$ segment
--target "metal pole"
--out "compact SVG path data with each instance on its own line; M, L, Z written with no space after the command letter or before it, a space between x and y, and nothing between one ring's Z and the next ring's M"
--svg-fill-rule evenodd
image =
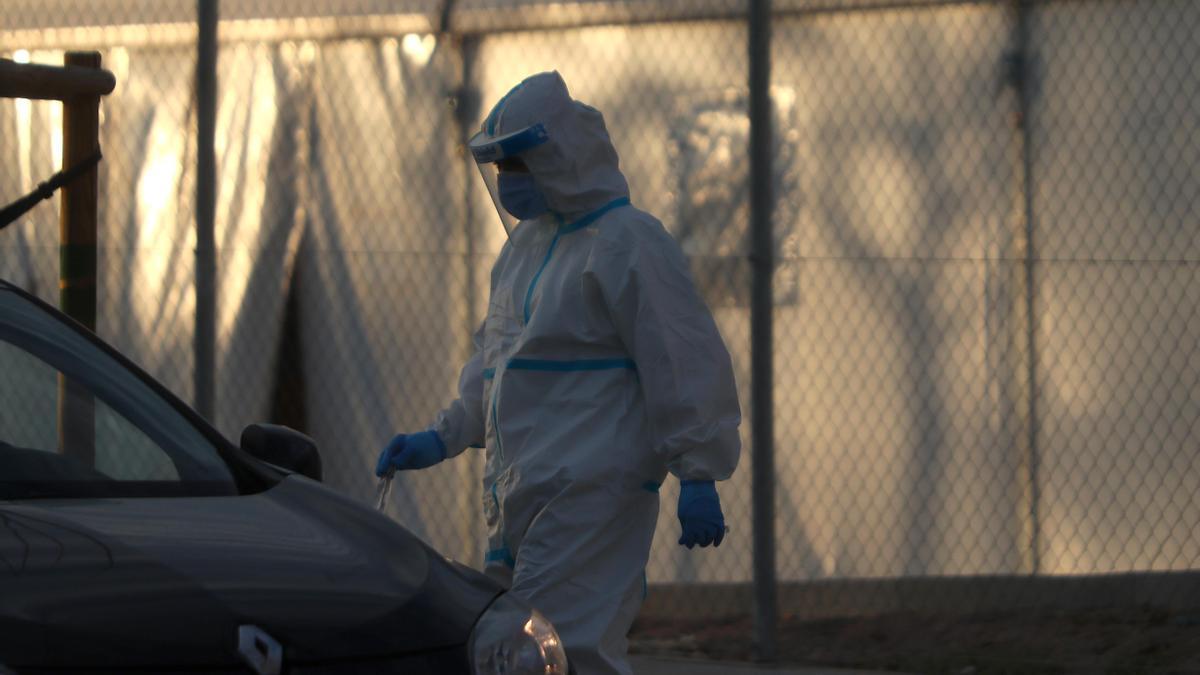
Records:
M1030 0L1014 0L1011 6L1013 26L1013 46L1008 56L1008 78L1017 101L1014 120L1017 161L1016 252L1022 263L1022 273L1018 276L1017 284L1024 301L1023 312L1024 344L1024 378L1025 397L1023 415L1024 434L1020 442L1019 468L1023 491L1021 508L1026 546L1024 558L1025 571L1035 575L1041 572L1040 547L1040 509L1038 432L1037 349L1036 263L1034 241L1033 166L1030 125L1031 94L1030 89L1031 68L1030 49Z
M480 248L476 245L479 235L473 195L481 186L475 183L475 163L470 154L463 152L460 167L464 179L462 199L463 209L463 232L466 254L465 259L466 291L464 299L467 310L463 328L466 336L465 350L468 356L473 349L472 339L480 318L486 314L486 295L482 299L477 291ZM456 130L458 139L464 141L470 137L478 123L480 100L480 91L475 81L480 39L476 36L452 37L449 32L453 9L453 0L447 0L443 12L441 40L457 40L461 63L459 88L455 98ZM478 495L468 490L465 522L469 523L470 532L478 533L485 530L482 511L478 507ZM479 485L483 478L484 465L482 461L460 462L464 467L465 479L469 485Z
M60 222L60 306L63 312L93 331L96 327L97 284L98 170L93 168L62 188ZM58 423L60 452L75 458L87 466L94 465L94 401L87 389L59 374ZM99 95L89 94L63 97L63 167L71 167L87 159L99 148ZM64 60L65 66L98 69L102 65L99 52L68 52Z
M773 280L774 258L772 228L773 203L772 128L772 104L770 94L770 0L751 0L749 26L750 187L752 244L750 259L752 270L751 322L752 412L753 565L754 583L754 656L756 660L771 662L777 659L777 614L775 546L773 383Z
M195 286L194 383L195 408L204 418L215 422L215 326L217 297L216 282L215 209L216 187L215 128L217 88L216 84L218 0L197 0L198 34L198 51L196 71L197 121L197 153Z

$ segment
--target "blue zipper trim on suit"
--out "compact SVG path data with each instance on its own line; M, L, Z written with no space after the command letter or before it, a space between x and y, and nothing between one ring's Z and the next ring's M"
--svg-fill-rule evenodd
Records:
M489 562L502 561L510 567L515 567L515 560L507 547L501 547L488 551L485 555L485 562ZM498 512L500 507L497 492L497 483L492 483L490 490L494 505Z
M532 279L525 295L523 308L524 322L528 324L530 316L530 305L533 292L541 276L548 264L555 249L561 235L561 231L556 233L552 240L542 263Z
M515 560L508 548L506 547L488 551L485 556L485 562L503 562L510 568L515 567Z
M569 224L562 224L558 228L541 265L532 279L525 295L523 310L524 322L528 324L530 317L530 306L534 290L540 278L550 261L557 244L562 235L575 232L591 224L610 211L630 204L629 196L625 196L613 200L592 212Z
M492 396L492 423L495 431L497 444L497 451L502 462L504 458L504 453L500 430L498 424L497 403L499 386L497 382L493 389Z
M566 360L562 361L541 359L513 358L508 363L507 368L514 370L525 370L551 372L569 372L620 369L636 370L636 364L632 359L626 358L589 359Z

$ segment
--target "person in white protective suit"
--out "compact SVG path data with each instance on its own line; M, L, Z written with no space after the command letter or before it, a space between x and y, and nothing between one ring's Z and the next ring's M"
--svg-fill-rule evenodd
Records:
M678 512L685 546L719 544L726 530L714 482L728 479L738 464L740 412L729 354L709 311L696 290L680 248L657 219L631 205L628 187L600 112L571 98L557 71L529 76L496 104L469 145L499 206L509 237L492 269L489 311L475 338L476 352L461 371L458 397L425 432L397 435L378 458L377 474L428 467L469 447L486 447L483 505L488 531L485 571L546 615L558 629L573 667L580 673L629 673L626 636L645 595L645 570L659 508L659 488L668 471L682 481Z

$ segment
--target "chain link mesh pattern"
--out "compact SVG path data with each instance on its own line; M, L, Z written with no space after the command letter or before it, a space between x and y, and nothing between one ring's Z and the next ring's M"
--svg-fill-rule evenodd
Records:
M933 604L985 607L1014 601L1011 577L1191 571L1200 563L1196 532L1199 317L1200 71L1200 8L1185 0L1084 2L777 2L772 32L776 212L775 348L778 571L785 612L822 616ZM218 126L218 426L232 437L252 420L286 422L315 436L322 449L328 484L368 502L374 494L373 459L392 433L421 429L449 399L487 300L488 268L503 238L461 145L491 104L528 73L558 68L576 96L603 111L639 207L657 215L679 239L733 355L746 420L750 417L748 114L745 2L521 2L503 12L486 0L396 3L289 3L222 1ZM119 82L103 105L99 333L188 400L192 390L195 146L193 3L86 3L61 2L8 2L0 12L0 56L53 63L91 37ZM751 569L749 451L721 494L732 529L721 549L696 555L676 546L675 482L665 485L645 612L669 616L746 612ZM390 513L450 556L480 562L482 457L469 454L398 483ZM11 201L58 168L60 105L5 99L0 102L0 198ZM56 293L57 205L45 204L0 235L0 275L53 301ZM961 580L931 593L911 593L895 580ZM129 26L177 25L161 34Z

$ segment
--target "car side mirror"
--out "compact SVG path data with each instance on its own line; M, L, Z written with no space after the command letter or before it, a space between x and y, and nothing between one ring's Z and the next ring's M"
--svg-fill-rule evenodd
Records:
M255 458L318 481L322 481L322 470L321 461L316 442L307 435L285 426L270 424L250 424L241 433L241 448Z

